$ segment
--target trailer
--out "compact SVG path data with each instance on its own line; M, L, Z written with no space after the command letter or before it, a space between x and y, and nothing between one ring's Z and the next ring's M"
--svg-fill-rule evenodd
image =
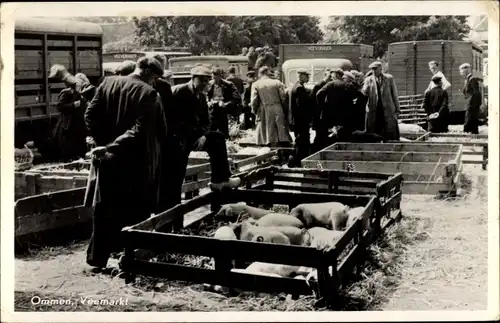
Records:
M49 136L58 114L56 103L58 95L65 87L63 83L48 79L50 67L55 64L62 64L71 74L84 73L92 84L96 85L102 76L102 41L103 33L102 29L98 24L49 18L18 18L15 23L15 146L19 148L29 141L44 140Z
M427 64L431 61L438 61L440 69L451 84L451 88L448 91L450 102L450 112L463 118L464 112L466 108L465 101L462 91L464 84L464 77L459 74L459 66L464 63L470 63L473 75L478 76L482 78L483 66L483 50L472 42L464 41L440 40L426 40L420 41L398 42L389 44L388 49L388 71L393 77L397 86L398 94L402 96L406 96L423 95L431 80L432 75Z

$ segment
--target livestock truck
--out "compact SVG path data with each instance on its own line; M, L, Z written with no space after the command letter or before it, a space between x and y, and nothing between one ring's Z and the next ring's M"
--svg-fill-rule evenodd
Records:
M423 41L413 41L392 43L388 45L388 71L394 78L400 96L422 95L428 86L432 75L427 64L431 61L435 61L439 63L440 69L451 84L451 88L448 91L450 102L450 108L452 123L463 123L464 119L466 106L463 94L464 78L459 72L459 66L464 63L470 63L472 70L472 74L482 78L483 68L483 50L474 43L467 41L435 40L427 40Z
M102 76L102 43L103 31L99 24L47 18L18 18L15 23L15 146L20 149L27 141L34 141L36 148L50 136L58 114L56 106L58 95L65 86L60 82L48 79L50 67L55 64L60 64L66 67L71 74L84 73L89 79L92 84L96 85Z

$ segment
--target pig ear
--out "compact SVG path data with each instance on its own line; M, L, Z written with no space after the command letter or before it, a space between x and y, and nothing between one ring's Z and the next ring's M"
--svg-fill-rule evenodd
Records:
M257 242L263 242L264 240L262 236L258 236L256 239Z

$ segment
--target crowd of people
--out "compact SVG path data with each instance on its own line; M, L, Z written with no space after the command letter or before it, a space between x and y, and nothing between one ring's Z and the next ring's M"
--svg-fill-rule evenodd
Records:
M94 228L87 254L87 262L96 272L105 268L111 253L120 249L120 231L123 227L137 223L181 203L182 186L191 151L207 151L210 158L211 170L211 189L218 190L240 186L240 179L231 177L226 145L229 136L228 118L239 120L240 113L244 114L243 127L247 129L257 128L257 145L276 147L291 146L293 142L290 132L295 133L295 147L289 165L296 168L302 159L336 141L379 142L387 140L399 140L398 120L400 109L396 85L391 75L382 72L382 64L378 61L371 64L366 75L357 70L345 71L338 68L325 71L324 79L308 89L310 74L307 69L298 69L298 81L287 91L284 84L272 76L273 66L265 63L273 53L268 49L249 49L247 54L259 53L255 64L248 72L246 81L236 75L234 67L230 67L226 75L221 69L198 65L191 70L191 81L171 87L164 57L160 54L144 56L136 62L126 61L118 70L117 75L104 77L95 88L83 74L70 75L63 66L53 66L49 77L58 79L67 85L59 95L58 108L61 113L54 137L61 149L61 156L68 159L84 156L91 146L92 166L84 204L94 206ZM430 69L433 74L423 105L433 131L447 131L448 83L436 62L429 62ZM471 76L469 64L462 64L460 70L465 79L463 92L469 103L464 131L477 133L477 121L481 97L477 80ZM316 134L313 144L310 137L311 127ZM183 223L173 222L173 228L181 228Z

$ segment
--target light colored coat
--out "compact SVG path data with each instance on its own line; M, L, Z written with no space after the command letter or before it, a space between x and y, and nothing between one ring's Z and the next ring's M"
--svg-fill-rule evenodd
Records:
M263 77L252 84L251 97L251 102L252 112L256 115L257 129L257 144L261 145L276 144L280 142L292 142L290 134L288 121L286 120L283 107L283 103L285 100L285 92L284 85L278 80L272 79L268 77Z
M362 92L368 99L366 109L366 132L371 133L375 133L376 126L377 122L385 122L386 134L383 135L386 140L399 140L399 135L398 118L400 111L399 99L396 86L392 75L388 74L382 73L382 79L380 89L382 105L384 110L385 120L377 120L377 108L378 98L376 78L373 74L366 78L363 85Z

